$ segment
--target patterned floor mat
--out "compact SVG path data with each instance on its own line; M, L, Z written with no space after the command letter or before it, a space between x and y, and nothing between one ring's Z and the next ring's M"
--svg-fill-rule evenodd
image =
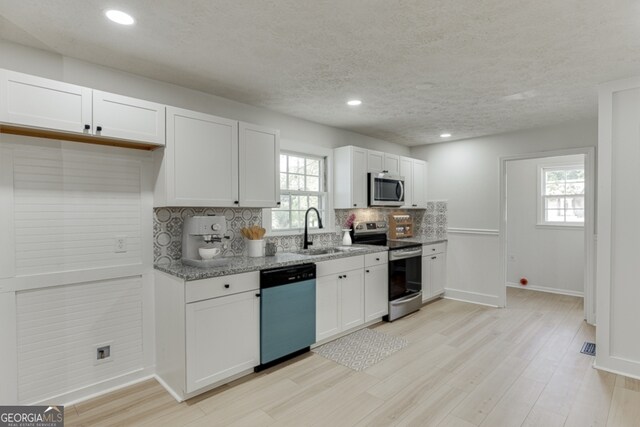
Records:
M314 352L328 359L350 368L356 371L361 371L381 361L390 355L400 350L408 345L408 341L405 338L393 336L388 334L365 328L313 349Z

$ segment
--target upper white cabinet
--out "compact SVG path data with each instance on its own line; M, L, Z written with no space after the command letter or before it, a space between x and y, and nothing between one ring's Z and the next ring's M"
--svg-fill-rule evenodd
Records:
M405 157L400 157L400 171L399 175L405 177L405 204L402 208L426 208L427 201L426 188L426 173L427 163L421 160Z
M276 207L280 204L279 165L279 152L280 138L279 131L246 123L240 123L239 130L239 186L240 190L239 203L241 207Z
M394 175L398 175L400 171L400 156L378 151L368 150L367 163L367 172L379 173L382 172Z
M279 202L279 131L273 130L210 115L167 106L167 144L165 150L154 152L156 167L155 206L234 207L275 207Z
M156 185L156 204L167 206L196 206L219 207L234 206L238 200L238 122L201 113L176 108L168 107L166 121L167 125L166 146L164 152L154 152L158 162L161 163Z
M363 208L367 207L367 162L368 150L352 146L346 146L334 149L334 208L338 209L359 208Z
M93 131L95 135L146 142L158 145L165 145L165 106L160 104L105 92L93 90Z
M39 128L52 129L65 132L90 133L92 126L92 89L6 70L0 70L0 122Z
M138 142L161 147L165 142L165 105L95 90L75 85L6 70L0 70L0 122L21 127L42 129L51 132L62 132L79 135L94 136ZM91 138L85 138L84 142L92 142Z

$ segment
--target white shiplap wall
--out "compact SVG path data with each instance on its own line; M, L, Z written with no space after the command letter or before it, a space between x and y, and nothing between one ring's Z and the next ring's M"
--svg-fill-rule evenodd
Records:
M18 276L141 263L141 169L139 160L99 155L90 152L26 146L14 150L14 199L15 271ZM115 239L119 236L126 236L127 252L115 253Z
M27 404L36 402L138 370L143 369L142 322L142 278L133 277L17 292L18 398L20 403ZM95 365L95 345L111 342L112 361Z

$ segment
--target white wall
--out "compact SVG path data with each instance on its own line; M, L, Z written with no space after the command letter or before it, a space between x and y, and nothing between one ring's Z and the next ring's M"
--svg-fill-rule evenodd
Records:
M0 134L0 307L0 335L3 344L0 348L0 404L45 402L63 404L143 378L154 372L154 321L152 267L152 183L151 156L146 152ZM353 145L403 155L409 155L409 148L166 83L157 81L0 40L0 67L116 93L280 129L284 145L290 146L298 144L331 148L344 145ZM93 365L94 344L113 340L113 361L103 365ZM113 237L127 234L128 253L113 254ZM32 301L46 301L55 304L50 312L30 309ZM81 310L76 303L87 304L91 301L103 301L98 310ZM124 329L117 324L125 310L130 321ZM52 339L38 343L38 334L50 335ZM105 290L108 295L118 297L110 300L102 296ZM98 167L81 167L84 158L85 165L94 164Z
M429 195L431 199L448 201L448 283L447 295L461 299L493 305L501 305L500 296L504 286L500 278L499 212L500 188L500 157L582 147L592 147L597 145L597 122L595 118L553 126L451 142L412 147L410 156L429 161L428 175ZM464 274L458 269L465 269Z
M520 287L519 280L525 276L529 282L526 288L582 296L584 289L584 227L551 227L538 225L538 168L553 165L584 164L584 155L575 155L544 158L507 161L507 280L510 285Z

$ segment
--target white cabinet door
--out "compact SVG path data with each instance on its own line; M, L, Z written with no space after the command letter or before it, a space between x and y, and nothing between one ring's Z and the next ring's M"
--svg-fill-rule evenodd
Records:
M0 122L32 127L50 129L67 132L83 133L90 133L92 122L91 103L92 93L91 89L56 81L5 70L0 70Z
M378 319L388 314L388 265L377 265L365 268L364 282L365 300L365 322L367 322Z
M381 172L385 169L385 153L379 151L367 150L367 171L376 173Z
M362 208L367 207L368 198L367 191L367 160L368 150L352 146L347 146L334 149L334 164L333 168L334 180L334 187L333 191L334 199L334 208L339 209Z
M432 267L431 256L422 256L422 300L424 302L432 297Z
M406 157L400 157L400 168L399 175L405 178L404 183L404 191L405 203L402 208L412 208L413 192L412 178L413 174L413 159Z
M279 131L245 123L240 123L239 130L239 206L244 207L255 207L260 208L277 207L280 202L279 171Z
M384 167L383 171L392 175L400 175L400 156L392 154L385 153L384 158Z
M209 385L256 366L260 364L259 347L259 299L254 291L186 304L186 392L190 393Z
M165 149L165 158L167 198L166 206L233 206L238 200L238 151L237 122L223 118L171 107L167 107L167 145Z
M346 330L355 327L364 323L364 275L362 269L347 271L339 275L340 296L341 308L341 330Z
M431 295L434 296L439 295L444 293L446 285L446 253L439 253L441 254L434 255L430 257L431 265Z
M322 277L318 277L316 281L316 342L330 337L340 332L340 325L341 321L339 304L340 300L340 283L339 275L335 274Z
M421 160L413 159L412 163L412 179L411 183L412 187L412 207L426 208L427 202L427 163Z
M105 92L93 90L93 133L100 136L145 142L158 145L165 145L165 106L160 104Z

